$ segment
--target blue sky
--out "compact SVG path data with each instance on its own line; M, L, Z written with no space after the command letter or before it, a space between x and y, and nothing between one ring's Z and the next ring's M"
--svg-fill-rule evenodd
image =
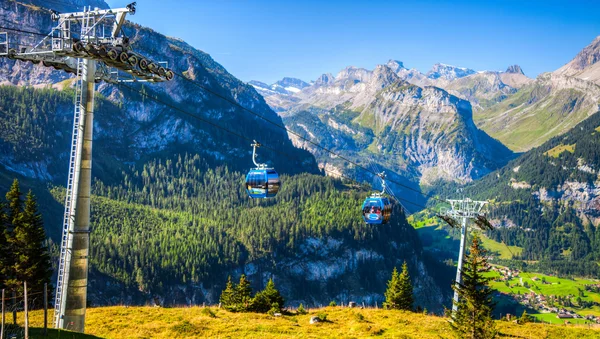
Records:
M600 1L524 1L503 0L469 1L352 1L322 0L282 1L238 0L183 0L166 2L157 0L138 0L137 13L129 19L167 35L182 38L193 46L208 53L234 75L244 81L257 80L272 83L287 75L309 81L326 72L335 73L349 65L371 69L390 59L402 60L405 66L425 72L438 62L481 70L505 70L510 64L519 64L528 76L534 77L543 72L552 71L566 63L600 34ZM110 7L121 7L132 1L108 0Z

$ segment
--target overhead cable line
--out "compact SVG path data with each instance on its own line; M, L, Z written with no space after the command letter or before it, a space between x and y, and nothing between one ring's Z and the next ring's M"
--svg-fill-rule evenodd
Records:
M31 34L45 37L49 35L49 33L45 34L40 32L36 32L13 28L8 27L0 26L0 29L3 29L17 32L27 34ZM18 25L17 23L12 22L4 20L3 19L4 22L13 24Z

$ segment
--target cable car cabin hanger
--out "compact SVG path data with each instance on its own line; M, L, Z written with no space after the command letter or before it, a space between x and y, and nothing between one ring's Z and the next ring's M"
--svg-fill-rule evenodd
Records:
M366 198L363 204L362 208L363 218L366 224L386 224L390 219L392 211L392 207L391 200L387 197L384 196L386 187L385 183L385 179L384 172L378 175L382 180L382 191L373 193L372 195Z
M252 158L256 168L250 170L246 177L246 189L250 198L268 198L275 197L281 186L279 177L276 171L272 168L267 168L267 164L258 164L256 161L256 148L260 147L260 143L254 141L253 145L253 156Z

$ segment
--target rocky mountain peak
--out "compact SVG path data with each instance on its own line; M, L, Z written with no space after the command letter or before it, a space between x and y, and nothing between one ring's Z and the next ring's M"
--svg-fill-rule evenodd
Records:
M331 73L325 73L327 74L323 74L318 78L317 79L314 84L316 86L322 86L327 85L334 82L335 78L334 77Z
M453 80L477 73L476 71L471 69L438 63L436 63L432 68L426 75L428 79L437 79L442 78L448 80Z
M247 83L255 87L264 88L268 88L271 87L267 84L263 82L255 80L252 80Z
M568 63L553 73L579 78L583 80L594 82L600 85L600 36L598 36L586 47L581 51Z
M505 72L505 73L518 74L523 74L524 76L524 73L522 69L519 65L513 65L509 66Z
M361 82L368 81L371 75L370 71L363 68L358 68L353 66L349 66L343 70L338 73L335 79L338 80L357 80Z
M278 85L283 87L286 88L293 88L300 89L300 90L309 86L311 85L307 83L302 80L296 78L286 77L285 77L281 80L276 82L274 85Z
M397 75L395 71L386 65L378 65L374 70L371 76L369 83L379 88L383 88L388 86L391 84L396 82L400 80L399 76Z
M396 72L396 73L402 69L405 69L403 62L391 59L386 63L386 66L390 68L392 71Z
M586 47L580 52L576 56L568 65L571 65L571 68L575 70L582 70L600 61L600 35L597 38L593 40L591 44Z

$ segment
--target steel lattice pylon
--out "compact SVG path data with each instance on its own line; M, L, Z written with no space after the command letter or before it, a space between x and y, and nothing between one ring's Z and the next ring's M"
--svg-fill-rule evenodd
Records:
M451 209L442 210L439 216L453 227L458 226L457 220L461 220L461 235L460 246L457 269L456 278L455 282L459 285L462 281L462 271L465 252L467 225L467 220L485 220L485 215L480 212L488 202L486 201L475 201L468 198L460 200L446 200L451 205ZM456 312L458 303L458 292L454 291L454 300L452 309L454 314ZM477 225L481 225L478 221Z
M174 77L174 73L166 67L166 63L155 62L134 51L129 43L129 39L122 34L122 28L127 14L134 14L136 3L132 3L125 8L104 10L85 8L83 12L67 13L62 14L53 12L52 18L58 23L51 33L31 48L13 49L7 32L0 33L0 55L13 59L30 62L76 74L75 101L73 131L70 151L60 254L56 290L54 319L55 327L84 333L87 294L90 233L90 208L94 99L95 84L101 81L116 83L120 81L139 81L156 82L169 81ZM108 25L110 34L106 34Z

